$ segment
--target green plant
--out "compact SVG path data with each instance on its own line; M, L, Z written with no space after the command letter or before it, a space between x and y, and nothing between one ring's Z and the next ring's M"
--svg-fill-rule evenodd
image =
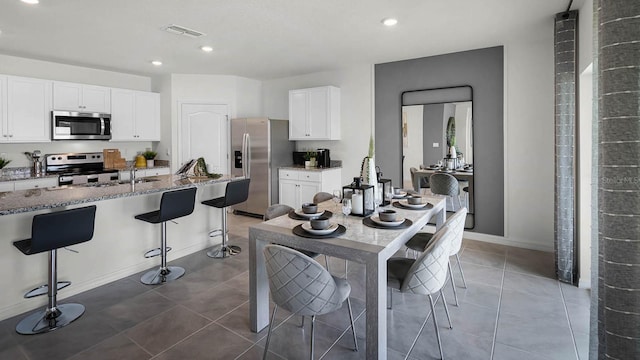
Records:
M153 160L157 156L157 152L148 150L144 152L143 151L142 155L145 159L149 160Z
M194 175L198 177L206 177L214 179L219 179L222 175L223 174L208 173L206 163L203 157L201 157L197 159L196 164L194 167Z
M447 125L446 134L446 136L447 146L451 147L456 145L456 135L455 122L455 118L453 117L449 117Z
M12 161L1 157L0 158L0 169L1 169L8 165L8 164Z
M309 161L313 158L315 158L317 157L317 153L313 151L307 151L304 155L304 157L305 161Z

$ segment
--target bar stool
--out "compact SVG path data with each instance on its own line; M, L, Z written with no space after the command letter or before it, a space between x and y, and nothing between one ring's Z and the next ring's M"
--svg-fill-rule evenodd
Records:
M145 257L161 256L161 264L159 269L150 271L144 274L141 278L141 282L148 285L155 285L174 280L179 278L184 275L186 269L176 266L167 266L166 262L166 253L171 248L167 248L166 229L166 222L172 220L189 215L193 212L195 204L195 197L197 189L194 186L189 188L165 192L162 195L159 210L141 214L135 216L135 219L141 220L153 224L161 224L161 245L159 249L155 249L148 252Z
M16 332L26 335L45 333L67 325L80 317L85 312L85 307L80 304L71 303L58 305L57 300L57 291L71 284L69 281L57 282L57 249L77 244L91 240L94 232L96 205L86 207L33 216L32 225L32 235L30 239L16 241L12 244L26 255L30 255L48 251L48 283L30 291L23 297L28 298L47 294L49 299L46 309L34 313L21 320L16 327Z
M227 220L226 207L238 204L247 201L249 190L250 179L243 179L241 180L235 180L227 183L224 196L208 200L202 202L202 204L222 209L222 220L221 229L212 230L209 234L210 237L221 235L222 237L222 241L221 245L217 245L207 252L207 255L212 258L224 258L239 254L241 250L240 246L228 245L227 241L228 237Z

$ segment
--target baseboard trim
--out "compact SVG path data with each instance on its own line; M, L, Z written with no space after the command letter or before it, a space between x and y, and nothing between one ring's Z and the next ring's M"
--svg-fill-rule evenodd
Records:
M555 252L553 245L545 245L533 242L523 241L510 239L502 236L491 235L468 231L465 231L463 236L465 240L466 239L486 242L496 244L509 246L533 250L548 252ZM423 228L423 231L431 232L435 232L435 226L428 225Z

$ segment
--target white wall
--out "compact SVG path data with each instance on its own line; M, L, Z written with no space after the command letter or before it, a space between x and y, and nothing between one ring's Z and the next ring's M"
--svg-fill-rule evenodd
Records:
M0 55L0 74L37 78L42 79L73 82L146 91L151 91L151 78L142 76L58 63L4 55ZM58 141L60 142L13 144L0 144L0 155L13 161L8 167L30 167L30 160L22 153L26 151L41 150L43 154L52 153L77 152L100 152L105 148L118 148L128 160L132 160L136 153L152 146L152 142L119 142L121 143L98 141Z
M323 148L330 148L332 160L342 160L342 184L349 184L355 176L359 176L360 172L361 161L368 153L369 138L373 131L373 113L372 109L373 97L373 84L372 65L364 64L336 70L264 81L262 86L263 94L263 109L266 116L279 119L288 119L288 91L292 89L331 85L339 87L341 91L341 129L342 139L338 141L298 141L296 147L299 150Z
M172 74L169 79L163 79L163 89L170 89L170 96L168 100L170 105L170 117L163 116L163 129L170 129L171 136L163 136L161 147L166 155L166 149L170 149L171 164L175 170L178 166L178 149L179 141L178 137L179 103L184 102L198 102L212 104L225 104L229 106L230 118L253 116L260 116L262 112L261 85L260 81L236 76L218 75Z

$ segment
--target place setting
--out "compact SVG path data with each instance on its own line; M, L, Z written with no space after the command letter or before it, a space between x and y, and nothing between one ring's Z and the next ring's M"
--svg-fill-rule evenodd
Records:
M302 205L301 209L292 210L287 214L291 219L298 220L309 220L321 217L321 216L330 217L334 214L330 210L319 211L317 204L313 203L306 203Z
M405 199L398 200L393 202L393 206L399 208L413 210L421 210L428 209L433 207L433 205L427 202L420 196L413 195L415 196L410 196Z
M330 216L321 215L323 216L312 219L296 226L291 231L296 235L307 238L319 239L336 237L346 232L346 228L342 225L330 221Z
M406 228L410 227L413 223L411 220L398 216L395 210L383 210L376 214L374 214L368 217L364 218L362 222L366 226L379 229L397 229Z

